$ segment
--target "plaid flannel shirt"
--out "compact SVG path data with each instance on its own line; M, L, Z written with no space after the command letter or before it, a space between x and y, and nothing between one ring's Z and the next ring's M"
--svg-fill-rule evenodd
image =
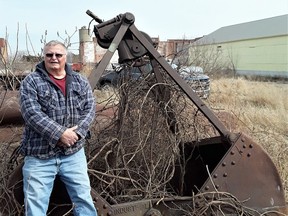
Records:
M87 79L78 73L72 71L71 67L67 65L65 66L66 74L66 97L49 77L44 65L44 61L37 65L35 72L30 74L21 82L20 93L20 102L21 112L25 122L25 128L20 148L23 155L29 155L44 159L52 157L58 154L68 155L76 152L83 147L85 141L85 137L95 116L95 100L90 86ZM56 145L64 131L68 128L75 126L76 124L78 127L75 132L81 137L72 147L66 148L60 147Z

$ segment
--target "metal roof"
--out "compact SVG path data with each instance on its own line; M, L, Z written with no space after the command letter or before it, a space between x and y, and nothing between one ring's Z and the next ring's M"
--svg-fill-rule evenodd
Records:
M198 42L206 44L207 43L218 43L229 42L233 41L260 38L278 36L284 35L288 35L288 14L284 15L263 19L234 25L223 27L202 38Z

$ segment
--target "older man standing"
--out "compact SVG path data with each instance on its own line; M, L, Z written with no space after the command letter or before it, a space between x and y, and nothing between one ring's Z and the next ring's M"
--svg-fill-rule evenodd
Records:
M74 215L83 216L96 216L97 214L90 193L90 183L87 171L87 165L86 158L83 146L85 142L85 137L95 116L95 102L90 85L85 77L73 71L66 63L67 49L63 43L56 41L51 41L44 46L44 61L38 64L35 71L29 75L22 81L20 91L20 100L21 112L25 122L25 128L21 145L21 152L25 156L23 170L24 194L25 198L24 203L26 216L44 216L47 212L50 197L56 175L63 181L74 206Z

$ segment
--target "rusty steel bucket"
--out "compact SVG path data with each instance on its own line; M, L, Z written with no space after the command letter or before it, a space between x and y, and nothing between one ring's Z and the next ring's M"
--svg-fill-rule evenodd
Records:
M179 198L174 200L164 199L160 202L159 200L141 200L134 202L111 205L92 188L91 193L99 215L145 216L153 214L157 215L170 216L183 215L183 212L176 210L171 207L176 203L180 206L188 205L193 206L203 206L208 203L219 202L220 196L225 195L224 199L226 204L221 208L221 214L218 209L213 210L214 216L217 211L220 215L236 215L234 206L237 199L241 207L252 213L248 215L284 215L288 213L284 195L284 191L279 174L274 164L268 154L259 145L243 134L231 134L230 138L216 137L210 138L196 142L189 142L181 144L183 150L181 154L182 158L176 164L174 176L168 186L174 190ZM50 201L48 212L53 215L60 216L72 210L72 204L64 185L59 178L56 178ZM22 205L24 201L22 179L22 163L13 172L9 179L9 183L8 187L12 192L19 203ZM125 211L129 208L129 212Z
M198 206L205 202L219 199L219 194L224 192L228 193L238 200L244 208L251 209L257 212L267 215L279 215L288 213L283 186L278 172L273 162L269 156L260 145L254 142L244 134L232 134L227 140L220 137L215 137L197 142L185 143L182 154L182 158L176 167L176 171L173 179L171 182L172 187L182 196L191 196L194 194L203 194L203 196L198 196L196 203ZM179 177L184 176L184 182L179 185L180 182ZM181 169L185 162L185 170ZM228 207L226 213L231 213ZM231 199L231 205L233 200Z

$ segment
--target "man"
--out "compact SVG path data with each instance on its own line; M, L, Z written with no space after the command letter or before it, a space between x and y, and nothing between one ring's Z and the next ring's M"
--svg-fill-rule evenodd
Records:
M83 147L89 127L95 116L95 102L90 85L85 77L73 71L66 63L67 50L63 43L56 41L51 41L44 46L44 61L38 64L35 71L29 75L22 81L20 91L20 102L21 112L25 122L25 128L21 145L21 151L24 155L23 177L25 214L27 216L41 216L46 215L50 196L56 175L58 175L65 185L71 200L74 206L73 213L78 216L96 216L97 214L90 193L90 183L87 171L87 162Z

